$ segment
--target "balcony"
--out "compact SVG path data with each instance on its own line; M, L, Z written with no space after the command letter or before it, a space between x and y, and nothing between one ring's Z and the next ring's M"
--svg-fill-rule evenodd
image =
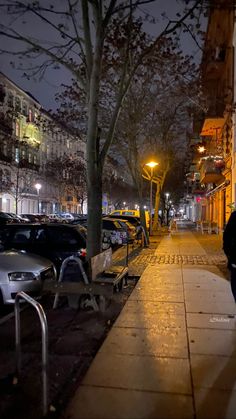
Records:
M214 184L218 184L224 181L224 177L222 173L222 171L224 168L224 164L223 160L214 160L213 158L202 161L200 171L200 183L205 184L213 183Z
M23 169L27 169L35 171L39 171L40 167L39 163L37 163L29 162L29 161L25 159L21 159L19 163L19 167Z

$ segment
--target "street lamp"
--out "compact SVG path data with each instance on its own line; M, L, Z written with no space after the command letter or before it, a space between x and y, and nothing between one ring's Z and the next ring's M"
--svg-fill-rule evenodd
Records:
M39 193L42 186L40 183L36 183L35 185L36 191L37 189L38 204L38 213L40 213L40 202Z
M149 232L150 236L152 233L152 190L153 172L154 169L158 164L159 163L152 161L148 163L146 163L146 166L150 167L150 217Z

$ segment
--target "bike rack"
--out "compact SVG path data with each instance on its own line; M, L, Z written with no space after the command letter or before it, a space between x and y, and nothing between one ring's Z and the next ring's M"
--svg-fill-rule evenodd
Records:
M63 279L64 273L68 263L72 261L76 262L78 265L83 278L85 284L88 285L89 283L89 281L85 272L83 266L81 259L77 256L73 255L71 256L70 256L65 259L64 260L61 266L59 276L58 283L63 282ZM54 300L53 309L56 309L58 305L59 295L59 293L56 293L55 296Z
M43 393L43 416L46 416L48 412L48 329L46 316L44 311L41 305L28 295L23 291L16 294L15 300L15 338L16 360L16 372L17 382L20 375L21 365L21 347L20 324L20 314L19 305L20 299L25 300L35 308L38 314L40 320L42 332L42 371Z

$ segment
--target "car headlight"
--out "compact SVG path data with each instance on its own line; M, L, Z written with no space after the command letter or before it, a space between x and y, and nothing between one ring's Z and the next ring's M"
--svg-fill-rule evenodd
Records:
M31 272L13 272L8 274L10 282L11 281L29 281L34 280L36 279L36 275Z

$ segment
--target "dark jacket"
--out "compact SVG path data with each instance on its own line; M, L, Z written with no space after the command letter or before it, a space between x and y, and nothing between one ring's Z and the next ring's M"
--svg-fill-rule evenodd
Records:
M225 228L223 235L223 249L228 259L228 266L230 269L231 263L236 264L236 211L234 211L231 215Z

